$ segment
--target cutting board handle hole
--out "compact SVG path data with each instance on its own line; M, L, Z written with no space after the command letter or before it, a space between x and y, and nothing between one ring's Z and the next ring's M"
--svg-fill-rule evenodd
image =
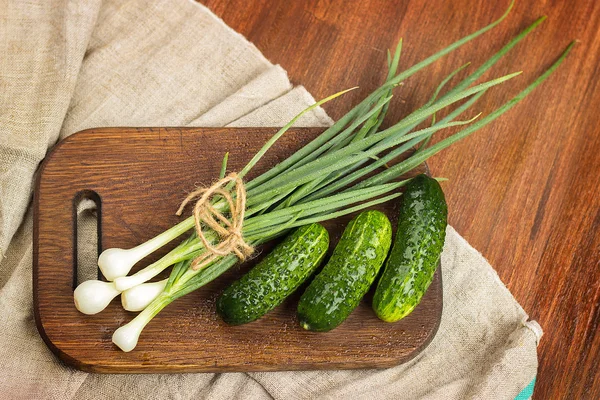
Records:
M73 288L83 281L93 279L103 279L97 265L97 260L102 248L101 243L100 225L101 205L100 197L96 192L89 190L85 190L77 193L73 200L74 223L73 254L74 265L73 278Z

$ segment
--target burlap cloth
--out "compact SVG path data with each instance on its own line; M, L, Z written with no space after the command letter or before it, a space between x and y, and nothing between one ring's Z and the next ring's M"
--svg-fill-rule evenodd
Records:
M444 309L441 327L432 344L413 361L388 370L158 375L100 375L84 373L62 365L46 347L38 335L32 316L31 266L32 262L32 186L38 165L50 148L59 140L81 129L102 126L280 126L314 101L303 87L292 87L284 70L265 59L258 50L202 6L187 0L142 1L55 0L37 1L0 0L0 265L0 399L48 399L123 398L127 399L250 398L401 398L486 399L513 398L535 378L537 363L536 344L542 332L507 291L485 259L450 227L442 262L444 281ZM332 122L320 108L299 121L298 126L323 126Z

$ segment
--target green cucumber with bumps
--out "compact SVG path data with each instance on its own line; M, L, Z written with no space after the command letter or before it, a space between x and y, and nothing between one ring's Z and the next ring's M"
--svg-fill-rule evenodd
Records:
M378 211L370 210L363 212L354 218L347 226L329 261L308 287L301 298L298 307L298 316L300 324L304 329L315 331L328 331L338 326L351 314L374 281L385 259L391 245L392 228L389 220L386 215Z
M434 179L424 175L419 175L409 182L402 197L402 203L399 215L398 227L394 243L373 297L373 309L379 318L387 322L395 322L410 314L419 303L432 281L440 259L444 244L447 221L447 206L444 195L439 183Z
M289 235L280 243L258 264L247 273L227 288L217 300L217 311L225 322L232 325L238 325L251 322L258 319L280 304L302 284L317 268L325 257L329 244L329 236L327 231L321 224L314 223L298 228Z

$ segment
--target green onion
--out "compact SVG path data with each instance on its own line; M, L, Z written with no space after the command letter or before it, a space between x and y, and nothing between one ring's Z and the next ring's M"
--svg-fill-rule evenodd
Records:
M544 17L537 20L508 43L481 66L445 93L441 93L453 77L469 65L463 65L444 78L427 103L387 129L379 129L388 110L393 90L405 80L445 55L494 27L504 19L512 7L512 3L499 20L460 40L402 72L397 73L402 43L398 44L393 56L388 52L388 75L384 83L319 136L271 169L246 183L247 207L242 232L245 242L254 247L275 238L298 226L339 217L394 199L401 195L399 188L406 184L407 180L397 181L404 174L423 163L426 159L491 122L515 105L550 75L564 59L574 44L569 45L556 62L517 96L487 115L457 120L482 96L492 88L516 77L518 72L470 86L529 33L543 21ZM162 309L176 299L199 288L216 278L240 260L231 254L220 257L197 271L190 267L192 260L207 251L195 232L164 257L133 275L125 276L137 261L194 227L192 216L157 237L133 249L108 249L100 257L101 270L109 280L114 279L114 289L119 292L141 285L168 267L174 265L163 291L136 317L113 334L113 342L124 351L133 350L144 326ZM343 91L318 102L301 113L269 139L237 176L245 177L262 157L302 114L347 92ZM441 129L465 125L460 131L430 146L430 138ZM212 206L227 216L227 202L217 198L212 200ZM392 166L387 165L409 150L418 147L408 158ZM215 232L209 231L204 234L212 245L220 240ZM456 105L446 116L438 121L435 113ZM222 163L220 178L225 176L228 157L227 153ZM419 128L422 122L432 119L430 126ZM380 169L366 180L362 178Z

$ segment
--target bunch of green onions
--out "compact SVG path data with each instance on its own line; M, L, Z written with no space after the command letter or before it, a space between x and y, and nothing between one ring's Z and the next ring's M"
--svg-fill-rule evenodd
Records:
M388 74L385 83L373 92L323 133L291 156L268 171L246 183L247 207L243 227L243 238L250 246L257 246L280 236L296 227L345 215L394 199L402 194L397 190L408 182L397 179L433 155L493 121L520 101L551 74L563 60L572 47L572 42L553 65L520 93L488 115L458 120L487 90L517 76L518 72L470 86L546 18L540 18L513 39L476 70L442 95L442 90L454 76L468 65L461 66L444 79L427 103L387 129L379 130L392 98L392 90L406 79L445 55L496 26L506 17L512 4L500 19L453 44L402 72L397 72L401 52L402 40L392 56L388 51ZM171 302L207 284L233 266L238 260L234 254L223 256L202 269L196 270L190 268L191 261L206 251L195 232L162 258L131 276L126 276L137 262L194 227L194 218L190 217L152 239L132 249L108 249L101 254L97 263L109 282L86 281L75 290L75 301L79 310L90 314L98 312L120 293L126 309L141 311L132 321L116 330L112 341L124 351L131 351L136 345L141 331L152 318ZM343 91L318 102L301 113L269 139L261 149L238 174L242 179L278 139L306 112L348 91ZM469 125L433 145L429 143L431 136L440 129ZM146 283L171 265L173 267L169 278L160 282ZM388 168L389 163L413 148L417 149L410 157ZM436 113L452 105L458 106L440 120L436 120ZM213 199L213 206L224 213L228 212L226 202ZM215 244L219 239L217 234L208 230L206 237ZM226 175L227 159L226 154L222 164L221 178ZM423 123L431 120L427 127L422 127Z

